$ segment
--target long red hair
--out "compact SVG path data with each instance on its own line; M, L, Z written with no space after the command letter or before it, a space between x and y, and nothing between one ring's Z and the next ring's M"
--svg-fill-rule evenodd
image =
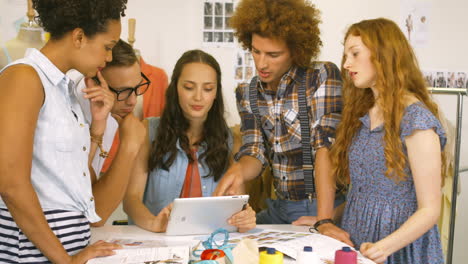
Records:
M408 95L412 95L420 101L438 118L439 112L437 105L433 102L427 89L415 55L405 36L394 22L383 18L378 19L364 20L350 26L345 36L344 41L350 36L360 36L363 43L371 52L371 61L375 68L377 77L375 88L377 89L379 96L378 104L382 111L384 122L384 152L387 170L384 175L397 181L405 180L407 176L404 172L407 162L400 137L400 125L406 105L404 98ZM359 118L365 115L376 102L371 89L360 89L355 87L343 65L345 61L345 55L343 55L341 69L343 80L343 91L344 105L341 122L337 130L336 140L331 151L333 170L338 185L345 185L349 183L349 167L348 158L349 148L353 139L361 125ZM442 156L442 173L445 169L445 160Z

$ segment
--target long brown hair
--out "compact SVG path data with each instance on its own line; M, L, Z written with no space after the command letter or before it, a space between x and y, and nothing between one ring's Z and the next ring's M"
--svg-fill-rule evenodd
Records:
M177 84L180 76L185 65L196 62L206 64L215 70L217 79L217 90L216 97L205 121L203 125L203 137L200 141L206 143L206 148L199 158L200 160L204 159L210 171L210 176L214 176L215 181L221 178L229 163L231 155L228 144L229 133L229 129L224 118L224 106L221 82L221 72L220 67L216 59L209 54L200 50L191 50L184 53L179 59L176 64L172 74L171 81L166 92L166 102L157 132L156 138L152 146L148 165L150 170L157 168L168 170L177 157L177 140L179 140L180 147L184 150L190 162L194 161L190 152L190 146L188 138L186 134L190 124L189 120L185 117L179 103L179 98L177 90Z
M345 36L344 41L350 36L360 36L364 44L371 52L371 61L376 70L377 78L375 86L379 95L378 105L382 110L384 122L384 152L387 169L385 173L386 177L399 181L405 180L407 176L404 172L407 162L400 137L400 124L407 104L404 99L406 95L413 95L420 101L438 118L439 112L437 105L431 99L414 53L406 38L397 25L391 20L380 18L379 19L365 20L350 26ZM337 180L337 185L345 185L349 183L349 165L348 160L349 148L353 139L361 125L359 118L365 115L376 102L371 89L358 89L353 84L346 69L344 69L345 55L342 57L341 72L343 80L343 91L344 105L342 119L337 130L336 140L331 151L331 156L333 167L333 172ZM442 175L445 175L445 163L444 154L442 151Z

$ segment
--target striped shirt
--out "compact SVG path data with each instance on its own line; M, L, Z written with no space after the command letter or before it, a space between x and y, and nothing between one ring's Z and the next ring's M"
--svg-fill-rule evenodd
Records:
M282 78L276 91L267 89L259 80L257 85L258 95L258 107L261 118L261 129L257 124L250 105L248 84L241 84L236 90L237 105L241 120L241 129L243 145L235 157L237 161L243 156L249 156L257 158L264 166L268 161L271 165L274 177L274 187L279 198L290 200L302 200L307 198L305 191L302 158L301 131L299 118L298 89L300 83L298 79L298 68L293 66ZM342 103L341 90L342 82L339 70L336 65L330 62L316 62L305 71L306 92L310 127L311 142L310 143L313 150L325 147L329 148L334 140L336 128L341 117ZM272 149L266 152L262 133L262 129ZM271 160L266 156L271 155Z
M0 263L50 263L46 257L33 245L18 227L14 221L10 213L6 210L0 208ZM79 212L69 212L61 210L53 210L49 211L45 211L44 214L49 225L64 247L67 252L72 256L88 245L91 233L90 232L89 222L83 214Z

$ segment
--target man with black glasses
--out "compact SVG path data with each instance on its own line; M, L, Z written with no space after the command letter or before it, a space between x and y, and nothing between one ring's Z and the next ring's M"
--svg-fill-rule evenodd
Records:
M114 138L118 138L116 143L126 145L133 142L124 142L123 137L127 131L126 129L144 129L139 121L141 117L135 117L134 110L139 101L138 96L143 95L148 89L151 83L141 70L139 61L131 45L121 40L115 46L112 51L112 61L106 64L106 67L100 70L110 90L115 97L115 100L111 112L112 117L108 116L107 123L104 135L96 135L103 138L99 145L98 154L92 160L92 166L95 172L99 175L106 159L114 160L124 148L119 148L118 151L109 157L109 151L114 141ZM84 97L82 90L86 87L86 83L82 76L75 77L73 72L70 76L77 84L75 88L75 92L86 118L91 123L90 101ZM133 124L131 128L127 123Z

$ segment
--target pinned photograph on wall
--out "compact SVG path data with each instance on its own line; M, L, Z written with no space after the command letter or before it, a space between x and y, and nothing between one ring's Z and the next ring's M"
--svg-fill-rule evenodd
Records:
M204 5L204 15L213 15L213 4L209 2L205 2Z
M204 32L203 36L204 38L204 42L213 42L213 32Z
M454 72L448 72L447 75L447 87L452 88L456 88L456 73Z
M233 13L234 8L233 3L225 3L225 15L227 16L231 16Z
M212 29L213 27L213 17L211 16L205 16L204 19L204 29Z
M223 3L217 2L215 4L215 15L217 15L222 16L223 14Z
M401 16L399 20L399 24L401 29L411 44L415 47L420 47L428 45L431 20L431 7L432 9L431 3L415 0L400 0L401 12L400 11Z
M247 52L245 55L245 60L246 60L245 64L248 65L254 65L254 63L252 55L250 52Z
M218 43L219 42L223 42L223 32L214 32L214 42Z
M235 80L243 80L243 67L236 67L235 74Z
M429 87L435 87L435 76L433 72L431 71L423 71L423 75L426 82L426 86Z
M466 85L467 81L467 73L465 72L459 72L457 73L456 82L456 88L463 88L467 87L468 88Z
M441 88L447 88L447 81L446 72L440 71L439 70L436 74L435 85L434 87Z
M249 81L252 79L253 75L253 68L251 67L246 67L245 70L245 79Z
M243 64L243 54L241 54L237 53L237 64L238 66L242 66Z
M225 17L225 28L227 29L231 29L230 25L229 24L230 17Z
M223 29L223 17L215 17L215 29Z
M234 37L232 32L225 32L224 35L224 42L233 42Z

